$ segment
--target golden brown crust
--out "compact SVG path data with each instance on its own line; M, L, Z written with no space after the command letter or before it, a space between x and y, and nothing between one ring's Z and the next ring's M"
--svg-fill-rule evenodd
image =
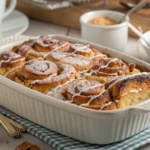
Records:
M25 62L25 58L20 56L20 55L15 53L11 51L7 51L0 54L0 73L1 75L5 75L7 72L13 68L14 68L18 66L22 66Z
M144 89L150 88L150 74L144 73L141 74L131 75L123 78L118 81L115 82L112 88L112 95L114 99L120 98L124 93L128 93L131 90L138 90L139 88Z
M112 101L116 101L117 107L118 108L120 108L132 105L137 103L135 98L134 102L133 103L131 98L132 98L135 93L136 95L137 101L142 101L147 99L150 98L150 74L146 73L140 73L142 74L130 75L126 77L123 77L123 78L113 83L108 89L110 93L112 100ZM143 94L143 98L141 98L140 94L142 94L145 93L145 97ZM139 95L140 96L140 100L139 97ZM127 98L124 98L125 97Z

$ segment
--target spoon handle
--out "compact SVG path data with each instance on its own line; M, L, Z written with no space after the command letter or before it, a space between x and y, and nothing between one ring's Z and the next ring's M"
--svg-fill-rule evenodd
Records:
M128 22L128 26L138 37L142 38L143 42L144 40L145 42L148 46L150 46L149 41L148 43L147 39L145 39L142 33L137 29L136 30L136 26L135 28L131 23Z
M20 132L17 131L8 121L4 118L2 114L0 114L0 122L7 131L12 137L20 137Z
M140 9L140 8L144 7L145 3L146 5L146 0L144 0L140 1L137 5L134 6L136 7L134 7L124 15L121 19L119 23L120 23L125 20L126 16L128 16L133 12Z

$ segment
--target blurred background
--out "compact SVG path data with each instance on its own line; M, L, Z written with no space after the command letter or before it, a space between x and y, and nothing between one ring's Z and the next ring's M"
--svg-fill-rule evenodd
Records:
M100 10L104 9L111 10L116 10L124 13L136 5L139 1L140 0L18 0L17 2L16 9L17 11L22 12L30 19L30 23L29 28L25 27L27 28L26 32L22 31L24 34L35 35L57 33L57 28L56 26L56 30L52 31L50 28L54 28L53 27L53 25L59 25L62 27L66 27L70 29L75 29L79 30L80 28L79 17L84 13L93 10ZM134 25L142 32L147 32L150 28L150 0L147 0L147 2L143 9L141 9L130 16L130 19L133 24ZM43 25L38 21L42 21L46 23L51 23L51 25L47 26L48 24L44 26L44 23ZM10 1L11 0L7 0L7 7L9 7ZM49 28L49 32L50 33L47 33L47 32L46 28ZM36 23L37 27L33 28L31 27L35 25ZM130 36L134 36L131 31ZM41 28L37 30L38 26L39 27ZM18 19L18 24L20 23L21 24ZM18 17L20 16L16 16L16 18Z

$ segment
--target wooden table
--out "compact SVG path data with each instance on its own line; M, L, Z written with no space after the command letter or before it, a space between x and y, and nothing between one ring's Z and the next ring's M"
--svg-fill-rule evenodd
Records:
M80 31L72 29L54 25L46 23L33 20L30 20L30 25L28 29L24 34L27 35L33 35L31 36L37 35L56 34L60 34L67 35L79 38L81 38L80 33ZM15 139L11 138L3 128L0 124L0 150L14 150L17 145L24 141L28 141L37 145L40 146L41 150L55 150L48 145L37 138L27 133L23 134L22 138L18 139ZM139 51L137 41L137 39L131 38L129 38L129 42L124 52L135 57L141 58L145 60L148 60L148 57L144 51ZM149 150L150 148L150 144L140 148L139 150Z

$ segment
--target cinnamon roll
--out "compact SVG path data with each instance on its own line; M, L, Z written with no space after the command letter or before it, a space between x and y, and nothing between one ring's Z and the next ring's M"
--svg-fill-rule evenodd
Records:
M87 104L83 105L83 107L91 109L100 110L113 110L117 109L116 102L112 101L110 93L109 93L107 89L106 91L99 95L92 98Z
M71 80L74 80L76 77L76 72L73 66L66 64L62 64L58 66L59 70L58 69L57 75L51 76L48 77L48 78L41 80L36 80L31 83L31 88L40 92L45 93L49 92L52 89L67 82Z
M129 68L127 64L121 60L117 58L107 58L105 59L100 59L99 64L94 65L86 75L85 75L88 80L96 80L102 83L105 83L118 77L118 76L122 76L128 74L130 72Z
M99 94L103 92L104 92L105 88L104 85L99 83L100 82L95 81L91 81L80 79L82 80L77 80L72 83L68 88L67 91L68 99L70 100L74 103L78 104L78 105L86 103L91 99L91 97Z
M17 53L26 58L26 60L30 60L38 58L44 58L46 54L46 53L41 52L37 52L33 47L35 42L35 40L30 40L28 41L27 41L19 45L14 47L12 50L13 51Z
M91 65L91 60L83 56L82 56L75 54L65 52L59 51L53 51L45 58L48 60L55 62L59 64L59 63L63 63L72 65L77 71L82 71L88 69Z
M52 37L46 36L41 36L40 38L35 41L34 48L37 50L35 51L42 52L50 52L50 51L55 49L60 50L64 50L64 51L69 49L70 45L70 43L63 40L60 40Z
M0 54L0 73L1 75L5 75L7 72L13 68L15 68L15 67L23 65L25 62L25 58L20 56L20 55L15 53L11 51L7 51Z
M75 43L76 44L72 44L70 47L70 52L73 52L71 53L82 55L86 57L92 57L97 55L100 54L100 51L97 50L90 46L89 44L87 45Z
M105 90L105 88L104 84L102 84L96 81L90 81L83 79L79 79L52 90L48 95L60 99L67 101L71 101L70 102L80 106L83 107L91 109L100 110L100 109L105 110L111 110L116 109L116 105L115 102L112 102L109 94L108 91Z
M77 80L69 86L67 90L67 95L69 100L70 100L74 103L81 106L82 107L94 109L98 110L99 109L107 110L108 109L116 109L116 106L114 102L111 102L110 96L106 90L105 92L105 88L104 84L102 84L96 81L81 80ZM99 101L95 101L98 99L99 99ZM109 106L108 104L109 102Z
M31 60L27 62L21 67L15 69L9 72L6 76L7 77L19 83L28 87L30 87L30 84L34 81L38 79L41 80L49 77L50 76L55 75L57 72L57 67L55 63L48 61L42 61L38 60L34 59L36 60Z

